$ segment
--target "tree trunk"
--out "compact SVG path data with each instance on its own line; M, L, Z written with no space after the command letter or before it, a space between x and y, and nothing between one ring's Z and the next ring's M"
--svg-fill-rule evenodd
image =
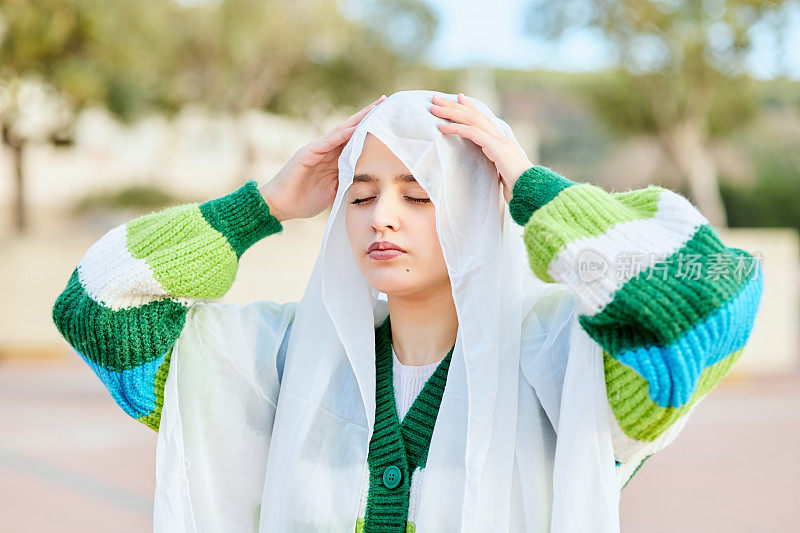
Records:
M23 234L27 229L27 222L25 209L24 192L23 162L24 154L24 143L20 143L13 148L13 156L16 191L14 203L14 226L17 234Z
M21 140L13 138L8 124L4 123L2 127L2 138L3 144L11 150L13 166L14 166L14 178L15 184L14 191L14 198L12 206L13 226L15 233L19 235L23 233L27 230L27 222L25 214L24 189L24 170L23 172L25 142Z
M690 195L692 200L713 226L720 227L727 227L727 218L724 204L720 193L716 165L707 147L701 128L693 122L687 121L677 125L669 131L662 133L661 140L668 154L687 180Z
M243 150L242 157L239 164L239 168L235 176L235 183L238 185L242 179L255 179L261 183L266 178L254 176L256 163L258 159L258 154L253 142L245 120L245 111L236 114L235 129L236 135Z

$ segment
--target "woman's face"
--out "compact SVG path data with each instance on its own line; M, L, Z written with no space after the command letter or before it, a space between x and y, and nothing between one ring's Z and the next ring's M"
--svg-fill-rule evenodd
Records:
M377 137L368 133L354 172L354 180L347 192L346 226L350 245L360 270L372 288L385 293L406 296L422 295L445 284L449 288L450 282L435 225L435 208L425 191L415 180L408 169ZM388 241L402 248L404 252L368 252L369 246L378 241Z

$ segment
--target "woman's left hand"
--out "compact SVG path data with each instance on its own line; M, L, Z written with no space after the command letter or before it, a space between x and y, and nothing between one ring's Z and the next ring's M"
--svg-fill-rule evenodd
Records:
M506 136L497 129L488 117L482 114L463 94L458 93L458 103L438 95L434 95L432 100L433 104L430 109L431 113L438 117L447 119L453 122L438 125L441 132L448 134L457 134L470 140L480 146L485 154L497 167L503 189L503 194L506 202L510 202L514 185L519 177L527 170L534 166L516 144L513 140Z

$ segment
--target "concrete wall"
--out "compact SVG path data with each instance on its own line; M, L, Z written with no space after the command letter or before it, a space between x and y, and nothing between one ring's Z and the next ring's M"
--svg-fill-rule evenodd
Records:
M111 191L134 185L153 185L188 200L214 197L244 180L252 178L261 183L269 180L298 149L317 138L345 117L328 117L323 123L314 124L256 111L247 112L240 120L213 115L196 108L185 107L171 122L158 115L146 117L127 127L120 124L102 110L90 109L81 113L76 121L74 145L67 147L57 147L48 144L29 143L24 161L25 169L26 204L33 210L41 208L60 209L70 206L85 195L102 191ZM0 179L0 209L11 207L14 190L12 179ZM0 176L12 177L12 162L8 151L0 149ZM247 164L245 150L248 143L253 149L251 162ZM0 223L0 234L6 231L4 222L11 218L4 218Z
M800 242L796 229L732 229L719 231L722 240L728 245L749 251L761 261L764 272L764 288L760 307L749 342L739 361L732 372L752 374L775 374L793 370L800 371Z

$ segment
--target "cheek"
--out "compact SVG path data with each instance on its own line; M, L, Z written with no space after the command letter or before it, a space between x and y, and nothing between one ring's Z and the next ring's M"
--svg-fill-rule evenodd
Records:
M352 246L357 245L359 238L359 224L357 218L354 213L350 210L348 210L345 217L346 231L348 239Z
M426 256L433 264L443 260L442 255L441 245L439 241L434 217L432 213L431 213L430 217L427 217L417 230L417 234L423 236L421 241L425 249Z
M363 252L365 248L370 242L371 229L369 215L365 212L368 210L348 210L345 215L346 233L352 249L360 261L363 260L364 256Z

